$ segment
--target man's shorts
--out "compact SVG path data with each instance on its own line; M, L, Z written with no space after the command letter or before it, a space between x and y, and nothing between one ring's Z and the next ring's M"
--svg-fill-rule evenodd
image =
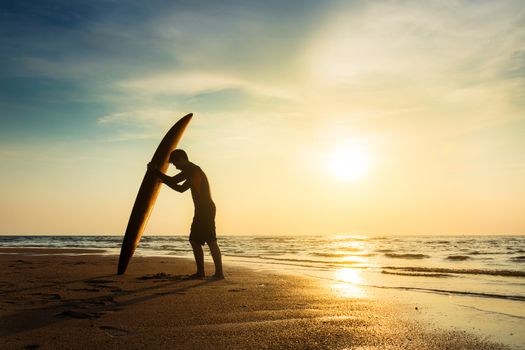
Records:
M201 245L215 241L216 241L216 237L215 216L216 212L215 207L204 210L196 211L193 220L191 227L189 239L191 241L196 241Z

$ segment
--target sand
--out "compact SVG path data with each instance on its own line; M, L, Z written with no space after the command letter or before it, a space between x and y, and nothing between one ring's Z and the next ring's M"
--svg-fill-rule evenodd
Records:
M403 317L395 307L377 300L348 298L337 295L330 287L316 280L276 273L226 266L226 280L190 280L183 278L194 271L193 261L163 257L134 257L125 275L116 276L117 256L89 255L90 252L68 251L69 255L56 254L56 250L17 249L16 254L12 250L0 249L0 349L271 349L507 349L502 345L489 342L466 333L431 329ZM213 273L213 266L207 265L208 273Z

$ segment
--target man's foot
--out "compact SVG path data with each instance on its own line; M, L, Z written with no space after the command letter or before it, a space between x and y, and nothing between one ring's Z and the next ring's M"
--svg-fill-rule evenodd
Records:
M189 275L188 274L187 279L204 279L205 277L205 275L204 274L194 273L196 274Z
M215 274L212 276L211 275L211 279L216 280L221 280L225 278L223 274L222 273L218 274L217 273Z

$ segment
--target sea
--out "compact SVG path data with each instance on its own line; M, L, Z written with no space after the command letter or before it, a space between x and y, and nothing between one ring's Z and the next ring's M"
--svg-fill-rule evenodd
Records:
M525 236L359 236L349 235L327 236L298 236L220 235L219 242L225 263L249 267L261 271L265 270L302 275L320 280L342 297L357 298L379 298L392 301L403 306L408 315L436 327L474 333L490 340L499 341L516 348L525 348ZM90 248L103 249L105 254L118 254L123 236L57 236L0 236L0 247ZM144 235L135 254L145 256L172 256L192 259L193 255L187 237L178 235L166 236Z

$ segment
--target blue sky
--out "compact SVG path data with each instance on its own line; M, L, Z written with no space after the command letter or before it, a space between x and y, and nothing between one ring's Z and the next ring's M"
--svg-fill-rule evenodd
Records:
M181 116L192 111L196 115L181 145L209 174L222 215L218 219L222 233L326 233L381 234L436 233L524 233L525 190L525 13L521 1L428 1L370 1L221 1L206 3L191 1L3 1L1 6L0 97L0 146L2 206L0 233L118 233L123 230L146 163L166 129ZM192 210L190 201L164 190L148 227L155 233L184 233ZM350 163L366 157L366 174L357 181L342 181L327 169L332 161ZM334 160L334 154L347 154L346 160Z

